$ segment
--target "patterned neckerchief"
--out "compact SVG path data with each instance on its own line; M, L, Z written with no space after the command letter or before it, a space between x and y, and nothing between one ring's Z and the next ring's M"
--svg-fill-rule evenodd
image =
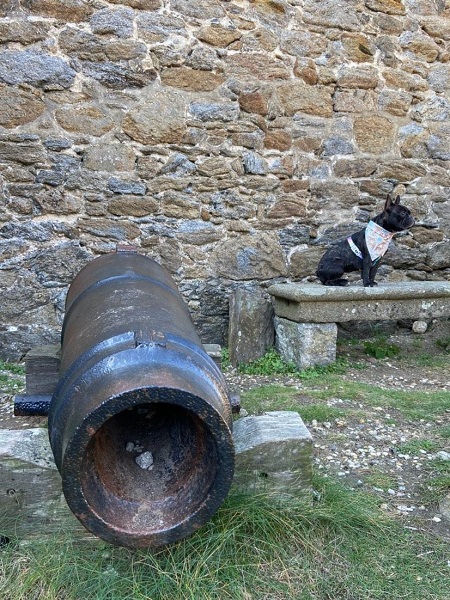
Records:
M365 231L365 240L372 261L374 262L380 259L387 252L390 241L395 234L384 229L373 221L369 221ZM361 251L357 247L350 236L347 240L353 252L361 259L363 258Z

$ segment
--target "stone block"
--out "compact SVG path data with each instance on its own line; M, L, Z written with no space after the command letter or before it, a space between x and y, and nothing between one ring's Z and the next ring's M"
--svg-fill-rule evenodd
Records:
M46 90L57 90L69 88L73 83L76 73L65 61L58 57L37 52L33 50L0 52L0 80L11 85L18 84L26 84Z
M296 495L304 493L311 487L312 467L312 437L298 413L291 411L272 411L259 416L251 416L240 419L234 423L233 435L236 453L236 461L234 483L238 488L244 488L249 491L269 491L283 494Z
M270 301L258 290L237 289L230 297L229 317L229 330L228 345L231 364L236 365L242 363L247 363L264 355L267 349L273 345L274 338L273 311Z
M0 497L0 512L2 519L0 534L8 538L16 537L20 540L31 539L42 539L63 530L75 538L94 539L79 523L66 504L61 487L61 478L54 463L48 439L48 430L41 428L18 430L0 430L0 485L3 492Z
M10 129L30 122L41 116L45 110L45 104L40 92L31 88L27 89L19 86L11 86L0 83L0 126Z
M336 358L337 324L333 323L299 323L275 316L274 320L276 335L276 348L284 360L295 364L301 370L318 365L326 365L335 362Z

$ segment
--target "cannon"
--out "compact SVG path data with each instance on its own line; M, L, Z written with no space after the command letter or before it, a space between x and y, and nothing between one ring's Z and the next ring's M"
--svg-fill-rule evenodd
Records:
M231 404L222 372L203 349L186 305L168 271L152 259L127 249L100 256L89 263L76 275L68 291L61 340L61 359L59 379L51 400L48 415L49 438L57 467L61 475L64 495L71 510L88 531L110 543L134 548L162 546L179 540L197 530L211 518L226 498L233 479L234 463Z

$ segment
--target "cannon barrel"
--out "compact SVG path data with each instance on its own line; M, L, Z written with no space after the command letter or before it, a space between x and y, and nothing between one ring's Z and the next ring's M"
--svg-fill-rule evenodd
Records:
M158 547L178 540L193 532L210 519L224 501L232 482L234 466L231 407L222 373L205 351L196 332L187 307L169 273L154 260L129 250L100 256L84 267L73 280L68 292L63 326L60 378L52 398L49 411L49 437L56 464L61 474L64 495L71 510L89 531L110 543L132 547Z

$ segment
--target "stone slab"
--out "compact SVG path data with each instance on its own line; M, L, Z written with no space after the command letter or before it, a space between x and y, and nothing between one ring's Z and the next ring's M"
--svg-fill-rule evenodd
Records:
M272 285L267 291L273 296L275 314L279 317L302 323L332 323L349 321L415 319L430 319L450 316L450 281L425 281L423 282L403 282L382 284L371 288L358 285L342 287L323 286L318 284L304 284L292 283Z
M272 411L259 416L250 416L240 419L234 423L234 439L236 454L236 462L234 484L238 487L253 491L269 490L273 492L288 495L302 495L310 488L312 479L312 437L298 413L291 411Z
M63 530L69 535L79 539L97 539L86 531L67 506L62 490L60 475L55 465L49 442L47 429L35 428L22 430L0 430L0 535L21 540L48 538Z
M274 339L273 316L273 308L269 298L259 290L236 289L230 296L229 309L229 321L228 344L230 362L234 366L247 363L262 357L268 348L273 346Z
M274 321L276 333L276 349L284 360L289 363L293 363L301 370L305 369L318 365L326 365L335 362L336 358L337 326L335 323L297 323L293 321L279 317L275 317Z

